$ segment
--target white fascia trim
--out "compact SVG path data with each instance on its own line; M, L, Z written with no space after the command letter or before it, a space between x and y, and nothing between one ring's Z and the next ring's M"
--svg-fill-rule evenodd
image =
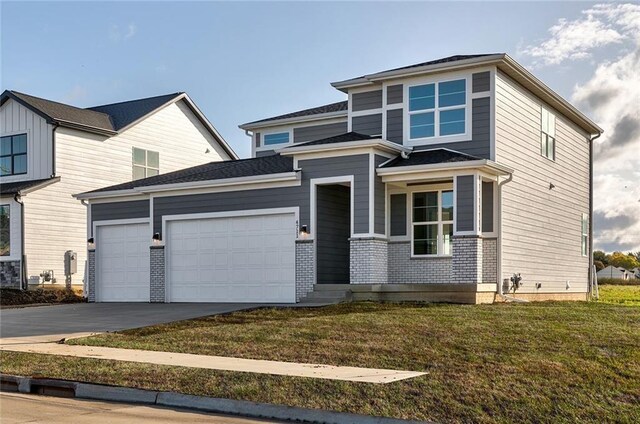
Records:
M485 159L480 160L466 161L461 162L423 165L417 165L400 167L386 168L377 168L376 171L379 175L398 175L432 171L439 171L484 168L488 170L492 170L499 175L507 175L513 173L512 169L489 160Z
M85 193L73 195L76 199L90 199L129 196L136 194L154 193L168 191L187 190L197 188L209 188L218 187L237 186L262 182L271 182L294 181L300 179L300 173L295 171L282 173L243 177L214 180L208 180L197 182L191 182L150 186L144 187L137 187L132 189L122 190L108 191L96 193Z
M245 130L256 130L270 127L303 122L311 122L324 120L341 117L347 117L348 110L331 112L312 115L280 119L263 122L259 122L239 125L239 128Z
M479 64L490 63L504 58L506 54L498 54L456 61L411 68L388 71L371 74L366 75L360 78L331 83L333 87L340 90L348 88L370 84L384 80L415 75L424 74L428 72L433 72L445 70L450 70L467 67L471 65L475 66Z
M390 151L396 153L406 152L408 153L412 151L412 148L407 147L378 138L379 139L370 139L338 143L334 143L319 145L312 145L306 146L304 145L277 150L275 151L284 156L293 155L297 153L310 153L327 151L344 150L365 147L378 148L382 150Z

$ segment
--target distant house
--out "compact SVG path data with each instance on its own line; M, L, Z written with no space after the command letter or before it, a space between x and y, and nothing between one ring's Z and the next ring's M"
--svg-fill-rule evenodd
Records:
M597 272L597 278L613 278L627 280L637 278L636 275L638 275L639 270L637 268L633 270L628 270L621 267L616 267L611 265Z

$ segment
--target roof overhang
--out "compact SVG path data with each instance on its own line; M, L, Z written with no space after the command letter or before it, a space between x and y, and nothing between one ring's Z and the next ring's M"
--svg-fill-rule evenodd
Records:
M252 122L239 125L239 128L248 131L258 129L304 122L314 122L345 117L347 117L348 111L344 110L345 111L337 111L310 115L263 121Z
M458 175L467 172L480 172L483 174L493 176L507 176L513 173L513 169L487 159L474 160L446 163L442 163L423 165L402 166L385 168L377 168L376 173L382 178L383 182L406 182L432 178L437 177Z
M364 148L373 148L390 153L399 154L403 152L411 152L412 148L403 146L380 138L376 139L369 139L335 143L308 145L303 144L299 146L291 146L276 150L280 154L283 156L291 156L299 154L303 154L321 152L346 150Z
M352 79L331 83L333 87L344 92L352 88L378 85L383 81L420 75L426 75L478 67L493 65L529 90L569 118L590 134L601 134L604 130L592 121L567 101L537 78L507 54L496 54L451 62L394 70L375 73Z
M87 192L73 195L73 197L79 200L83 200L125 197L135 195L172 191L238 186L260 183L272 183L300 180L300 173L296 171L289 172L223 179L178 183L136 187L131 189L93 192Z
M4 191L0 190L0 195L17 195L24 196L30 193L38 190L60 181L60 176L56 177L53 177L22 189L13 191L13 190L8 191ZM4 183L7 184L12 184L10 183Z

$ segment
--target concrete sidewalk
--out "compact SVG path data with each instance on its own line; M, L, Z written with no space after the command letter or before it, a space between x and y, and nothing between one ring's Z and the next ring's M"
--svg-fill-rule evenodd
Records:
M53 355L121 361L217 370L244 372L348 381L383 384L416 377L426 374L422 372L396 370L350 367L342 367L326 365L260 360L215 356L115 348L71 345L52 343L41 343L37 344L4 344L0 346L0 350Z

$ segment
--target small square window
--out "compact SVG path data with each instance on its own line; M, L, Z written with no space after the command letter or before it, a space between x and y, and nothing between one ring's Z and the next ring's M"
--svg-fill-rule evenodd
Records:
M154 151L146 150L134 147L132 150L132 178L135 180L157 175L159 174L159 153Z
M0 137L0 175L4 176L26 174L28 161L27 158L27 134L18 134L16 135Z

